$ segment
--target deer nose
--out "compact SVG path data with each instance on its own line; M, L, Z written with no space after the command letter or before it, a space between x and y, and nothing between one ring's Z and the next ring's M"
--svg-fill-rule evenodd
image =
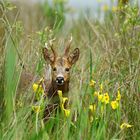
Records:
M56 83L60 85L62 85L64 82L64 77L57 77L56 79Z

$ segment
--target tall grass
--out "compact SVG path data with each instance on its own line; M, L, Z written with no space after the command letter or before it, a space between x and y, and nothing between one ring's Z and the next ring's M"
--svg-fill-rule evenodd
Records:
M58 32L54 32L55 28L50 31L50 27L45 28L46 21L44 20L42 28L36 22L36 28L34 28L30 25L33 30L30 33L29 30L25 30L26 15L21 12L19 16L15 16L14 20L8 19L9 9L12 14L14 6L3 1L1 2L1 14L0 23L2 23L0 28L1 29L5 30L5 34L1 36L4 41L1 45L3 48L1 60L5 62L2 66L3 72L1 75L1 89L1 112L0 116L1 120L0 129L0 139L9 139L18 140L23 139L27 140L58 139L110 139L139 139L140 135L140 120L139 116L140 106L140 100L139 96L140 90L140 56L139 37L140 23L139 10L137 5L132 6L128 4L125 7L121 6L116 12L108 11L107 10L103 22L93 20L93 19L85 15L85 17L80 17L73 22L69 31L62 23L61 25L62 29L57 27ZM71 48L79 47L80 51L80 56L79 60L73 68L71 72L71 80L70 84L69 99L73 102L70 108L71 112L70 117L65 117L62 110L55 115L44 125L42 121L41 113L37 113L31 114L33 103L32 104L33 91L31 87L28 88L23 91L18 90L20 75L22 68L20 63L24 63L27 69L34 73L35 76L44 76L44 65L47 65L42 58L41 49L46 41L55 36L56 38L55 49L62 51L64 44L65 36L72 34L74 40ZM103 99L105 93L108 93L110 101L107 103ZM117 101L118 105L115 109L111 108L112 101ZM127 124L122 128L119 127L124 123L130 124L130 128ZM117 100L118 95L118 91L120 91L121 99ZM18 20L22 17L22 13L25 17L20 21ZM60 11L60 15L64 15L64 11ZM47 10L47 14L51 14L51 12ZM74 121L73 116L77 119ZM18 94L21 98L17 98ZM0 30L1 34L4 32Z

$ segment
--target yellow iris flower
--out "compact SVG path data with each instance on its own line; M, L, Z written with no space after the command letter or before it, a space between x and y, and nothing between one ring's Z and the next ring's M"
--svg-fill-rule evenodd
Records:
M39 84L34 83L33 86L33 90L34 92L43 93L44 91L44 90L41 84L44 80L44 78L41 78L38 83Z
M114 100L116 101L111 101L111 106L113 110L116 110L119 106L119 105L118 101Z
M101 7L102 11L106 12L107 11L109 10L109 6L106 4Z
M119 10L118 7L114 6L112 8L112 12L117 12Z
M93 95L96 97L98 97L99 93L100 92L95 91Z
M39 113L40 111L40 106L32 106L32 109L35 113Z
M121 129L128 128L130 128L134 126L127 123L122 123L120 126Z
M36 94L36 92L43 93L44 91L42 86L38 84L34 83L33 86L33 90Z
M110 99L108 93L105 93L104 96L104 100L105 104L108 104Z
M65 115L67 118L70 114L70 110L69 109L65 109L64 105L68 100L68 98L67 97L63 97L62 95L62 91L58 90L58 93L60 101L60 105L62 112L63 110Z
M91 113L95 112L96 110L96 104L92 104L94 105L89 105L89 109ZM92 116L91 114L89 119L91 124L93 121L93 115Z
M44 79L42 78L41 78L38 83L34 83L32 86L33 90L35 94L35 98L38 100L40 100L42 95L43 93L44 95L44 90L41 83L42 83Z
M104 100L103 95L101 94L99 94L98 97L98 101L102 102L103 104Z
M119 89L118 91L118 95L117 93L116 101L120 101L121 99L121 95Z
M100 84L100 91L102 94L103 88L103 84Z
M98 94L98 101L102 102L103 103L108 104L110 99L108 93L104 93L106 94Z
M91 87L95 87L94 86L96 82L97 81L91 80L89 84Z
M96 105L95 104L93 105L89 105L89 109L92 113L93 112L96 110Z

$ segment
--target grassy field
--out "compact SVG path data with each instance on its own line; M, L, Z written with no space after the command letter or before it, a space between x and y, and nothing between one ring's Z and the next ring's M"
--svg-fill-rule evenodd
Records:
M140 53L140 11L137 4L132 5L120 5L111 9L104 8L105 15L102 21L92 18L88 12L84 15L80 14L78 18L66 22L65 14L71 12L71 10L67 8L65 2L55 0L53 6L47 4L47 0L43 5L39 4L31 5L18 3L13 4L2 0L0 2L0 122L0 139L5 140L43 140L52 139L68 140L66 139L74 140L139 140L140 138ZM32 110L34 107L33 100L34 92L32 86L34 82L30 84L24 89L20 86L20 77L23 70L21 64L24 64L26 70L31 72L36 77L43 77L45 73L45 69L48 65L44 60L42 54L42 49L47 41L55 37L56 39L54 47L60 54L65 47L65 40L72 34L73 38L72 49L78 47L80 50L80 58L71 70L71 76L69 98L72 102L72 105L68 107L70 114L66 116L63 109L44 124L42 120L42 110L37 108L36 107L35 113L31 115ZM77 120L73 121L73 114L77 114ZM41 102L40 109L42 104L42 100Z

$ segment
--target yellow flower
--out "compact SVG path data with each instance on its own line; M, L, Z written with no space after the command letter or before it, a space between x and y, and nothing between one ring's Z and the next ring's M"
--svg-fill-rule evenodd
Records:
M93 105L89 105L89 106L90 113L96 112L95 111L96 109L96 105L94 103ZM91 124L93 121L93 115L91 113L90 115L89 120Z
M35 113L39 113L40 111L40 106L32 106L32 109Z
M58 93L59 97L61 103L62 101L62 91L60 90L58 90Z
M99 95L99 92L95 91L93 95L96 97Z
M112 12L117 12L118 11L118 7L117 6L113 6L112 8Z
M62 95L62 91L60 90L58 90L58 93L60 101L60 105L61 109L64 113L67 118L70 114L70 110L69 109L65 109L64 104L65 106L65 104L68 100L68 98L67 97L63 97Z
M34 82L33 87L33 91L36 92L38 88L38 84L35 84Z
M65 108L64 106L67 101L68 103L68 98L66 97L62 97L61 107L63 111Z
M41 78L38 83L39 84L34 83L32 87L33 87L33 91L36 93L44 93L44 90L42 86L42 82L44 81L44 78Z
M89 85L92 87L94 87L94 86L96 82L97 81L91 80Z
M98 97L98 101L104 102L104 99L102 94L99 94Z
M103 88L103 84L100 84L100 90L102 94Z
M102 6L102 10L104 11L108 11L109 10L109 6L106 4Z
M96 105L95 104L93 105L89 105L89 109L92 113L93 112L96 110Z
M110 99L108 93L106 93L105 92L104 97L105 104L108 104Z
M93 110L93 105L89 105L89 108L92 112Z
M41 85L34 83L33 86L33 90L36 94L36 92L39 93L44 93L43 87Z
M64 113L66 117L69 117L70 115L70 110L68 109L64 109Z
M122 123L120 126L121 129L128 128L130 128L134 126L127 123Z
M118 89L118 95L117 93L116 101L120 101L121 97L120 91Z
M113 110L117 109L119 107L119 103L115 100L116 101L111 101L111 106Z
M39 101L44 93L44 90L40 82L39 84L34 83L32 87L35 94L35 99Z
M99 94L98 92L98 101L102 102L103 103L108 104L110 99L108 93L107 92L104 94Z
M67 97L63 97L62 95L62 91L58 90L58 93L60 101L60 106L62 110L65 110L65 106L64 108L65 103L69 100L68 99Z

